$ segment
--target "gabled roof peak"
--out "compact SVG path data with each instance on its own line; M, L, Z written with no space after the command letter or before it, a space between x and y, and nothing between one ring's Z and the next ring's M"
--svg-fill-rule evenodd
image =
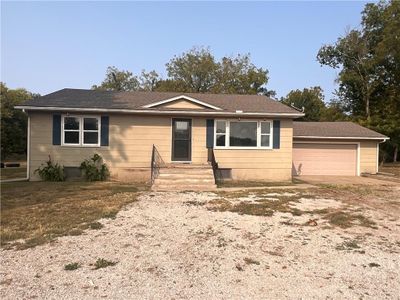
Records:
M149 105L144 105L143 108L151 108L165 104L169 103L174 101L183 99L193 103L195 103L208 108L216 110L222 110L222 108L215 106L200 100L181 94L183 95L177 96L163 100L148 104Z

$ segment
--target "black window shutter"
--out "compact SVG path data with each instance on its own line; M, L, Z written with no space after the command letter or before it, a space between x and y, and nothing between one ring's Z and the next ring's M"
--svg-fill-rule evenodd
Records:
M52 131L53 129L52 136L52 141L53 145L61 145L61 115L59 114L54 114L53 117L53 124Z
M101 116L101 138L100 145L103 146L108 146L109 144L109 116Z
M280 120L274 120L273 123L273 149L280 149Z
M214 140L214 120L212 119L207 119L206 122L206 127L207 125L206 132L206 147L209 148L213 148Z

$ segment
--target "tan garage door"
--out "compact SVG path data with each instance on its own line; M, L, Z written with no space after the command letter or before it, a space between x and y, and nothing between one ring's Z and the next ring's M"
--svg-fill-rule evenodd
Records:
M357 145L343 144L330 144L298 143L293 144L293 175L346 175L348 176L357 175Z

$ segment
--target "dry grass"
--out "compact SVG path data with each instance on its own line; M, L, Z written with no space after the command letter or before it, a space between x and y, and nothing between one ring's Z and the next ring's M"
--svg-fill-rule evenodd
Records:
M136 200L138 188L130 184L126 184L106 182L89 183L83 182L63 182L59 183L43 182L20 182L16 183L2 183L1 188L2 195L1 208L1 247L8 247L16 246L20 249L31 247L51 241L58 236L67 235L78 235L88 228L98 229L102 226L95 221L105 217L114 217L123 206Z
M379 167L379 171L382 172L391 173L395 175L395 176L400 178L400 162L395 162L397 163L386 163L382 166Z
M336 249L339 250L350 250L359 249L361 248L357 240L348 240L336 246Z
M329 221L330 224L336 226L343 228L347 228L351 227L355 225L372 228L376 228L376 223L365 216L360 214L352 214L348 212L342 211L334 211L336 212L327 213L323 218Z
M290 196L283 196L285 195L276 196L277 200L271 201L268 196L265 196L266 193L273 193L276 191L270 190L259 190L257 191L222 192L218 194L222 197L219 199L213 200L208 203L208 209L212 211L227 211L245 215L268 216L272 216L276 212L282 212L291 213L294 215L301 215L302 211L292 207L288 204L298 201L302 196L302 194L297 192ZM251 196L258 197L254 202L242 201L236 201L238 198L247 197ZM282 191L278 192L282 194Z
M376 229L377 225L371 218L358 212L348 211L345 207L354 205L363 206L366 204L371 206L380 205L382 210L382 201L374 202L385 194L390 200L392 192L386 187L354 186L348 185L321 185L317 188L312 188L305 190L263 190L251 191L245 190L233 192L222 192L218 193L221 198L207 202L207 208L212 211L225 211L234 212L239 214L261 216L272 216L275 212L290 213L294 216L299 216L305 214L312 216L318 214L323 219L328 221L330 225L344 229L355 226L361 226ZM296 209L292 204L300 201L300 198L315 198L318 203L318 198L323 198L334 199L341 202L346 206L338 210L335 208L328 208L309 210ZM394 208L397 203L392 204L389 200L385 204ZM276 201L271 201L271 194L275 194ZM256 199L252 201L241 201L246 198L252 199ZM373 202L368 199L375 199Z
M254 259L247 257L245 259L244 257L244 262L248 265L252 264L259 265L260 265L260 262Z
M17 179L19 179L26 178L27 174L27 172L26 167L21 167L17 168L2 168L0 172L0 180Z

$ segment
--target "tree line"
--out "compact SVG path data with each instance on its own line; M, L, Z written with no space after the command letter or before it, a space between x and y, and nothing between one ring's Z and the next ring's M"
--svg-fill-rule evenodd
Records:
M389 136L390 140L383 144L381 160L397 161L400 144L400 1L383 1L382 2L366 4L361 14L361 23L359 28L348 31L343 37L339 37L336 42L321 47L316 56L317 61L321 64L338 70L338 87L332 99L325 101L321 87L317 86L291 91L285 96L280 98L281 102L304 110L305 114L301 121L353 121ZM259 94L276 98L276 92L267 88L269 78L268 69L258 67L252 62L249 54L226 57L217 60L209 48L197 47L174 57L166 64L167 78L162 78L155 70L149 71L143 70L138 74L111 66L107 68L104 81L97 85L93 85L91 89L121 91L156 91L243 94ZM27 99L37 96L23 89L11 90L1 83L1 143L2 159L14 153L24 153L26 148L26 118L24 114L13 109L13 106Z
M269 78L267 69L259 68L254 65L251 61L250 54L238 55L234 57L224 57L218 61L211 52L209 48L199 47L195 47L179 56L174 56L166 65L166 70L168 75L166 79L161 78L159 74L154 70L148 72L143 70L138 76L127 70L120 70L113 66L107 68L105 80L99 85L93 85L91 88L101 90L132 91L157 91L164 92L168 91L179 92L208 93L247 94L262 94L268 96L276 96L275 92L266 88Z

